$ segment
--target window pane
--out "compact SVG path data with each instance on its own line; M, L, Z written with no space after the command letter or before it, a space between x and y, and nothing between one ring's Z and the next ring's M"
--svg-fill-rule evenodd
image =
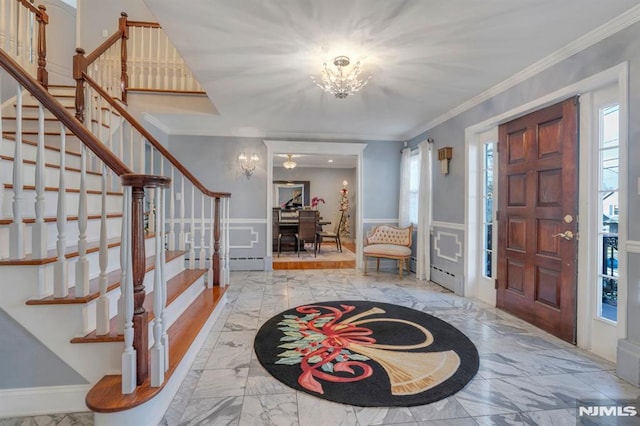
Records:
M494 175L493 173L494 147L493 143L486 143L483 148L483 160L482 165L483 169L482 192L482 196L483 248L483 255L484 275L487 277L492 277L492 225L494 213L493 212L493 183Z
M599 233L599 275L597 284L599 293L597 313L599 317L613 321L617 321L617 294L619 269L618 260L618 225L619 203L618 196L619 178L619 105L612 105L599 110L600 114L599 169L600 178L599 187L601 221Z

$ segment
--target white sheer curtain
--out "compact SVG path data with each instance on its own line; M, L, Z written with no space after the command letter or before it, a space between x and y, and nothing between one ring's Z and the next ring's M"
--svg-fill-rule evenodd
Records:
M418 204L417 249L417 255L416 278L423 280L430 280L430 232L432 216L432 175L431 144L425 140L419 146L420 157L421 161L420 170L420 188Z
M409 196L410 186L410 170L411 148L405 148L400 152L402 153L401 160L400 194L399 195L399 226L404 227L408 226L410 223L410 203Z

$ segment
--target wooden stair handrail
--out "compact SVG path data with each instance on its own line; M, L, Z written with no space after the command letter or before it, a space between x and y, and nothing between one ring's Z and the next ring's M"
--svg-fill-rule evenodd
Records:
M27 0L17 0L19 4L20 2L24 7L28 9L32 12L37 15L40 15L40 10L35 6Z
M218 192L212 191L207 188L194 176L161 144L123 107L117 102L87 74L83 72L83 79L101 96L128 122L139 132L172 164L197 188L206 195L213 198L228 198L232 195L227 192Z
M24 87L48 110L89 149L110 169L118 176L132 173L131 169L115 155L105 147L103 143L95 136L79 121L53 96L31 76L22 69L4 50L0 49L0 66L20 84Z
M132 21L128 20L126 24L127 26L132 27L137 27L156 28L162 28L160 24L155 22L139 21Z

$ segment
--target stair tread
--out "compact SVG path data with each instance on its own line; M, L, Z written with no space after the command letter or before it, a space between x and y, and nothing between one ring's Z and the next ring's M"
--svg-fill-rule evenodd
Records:
M70 288L67 297L61 298L56 298L52 295L41 299L31 299L26 302L27 305L44 305L67 304L84 304L99 297L99 276L90 280L90 287L88 296L80 296L76 297L75 292L75 286ZM111 291L120 285L121 272L120 268L107 273L107 292ZM155 255L150 255L145 260L145 272L149 272L155 268ZM185 253L184 251L166 251L166 262L171 261Z
M167 299L166 306L168 306L197 280L208 271L201 269L188 270L183 271L167 281ZM88 334L82 337L72 338L71 343L96 343L116 341L124 341L124 336L117 333L117 316L110 319L110 332L105 335L97 335L95 330ZM143 305L148 314L148 321L151 322L155 317L153 310L153 291L146 295Z
M205 289L183 313L167 331L169 338L169 368L165 375L165 385L170 378L213 311L220 301L226 289L218 287ZM156 388L150 386L150 379L148 379L130 394L123 395L121 390L122 382L122 375L106 375L88 392L85 402L88 408L94 411L105 413L123 411L137 406L151 399L161 391L164 385Z
M0 260L0 266L9 266L22 265L26 266L43 265L55 262L57 259L57 249L49 249L46 257L41 259L33 259L31 253L20 259L6 259ZM70 246L66 248L65 254L65 258L68 259L76 257L79 255L77 246ZM87 243L87 254L99 251L99 241L95 241ZM120 238L112 238L107 241L108 248L116 247L120 245ZM145 239L152 238L156 235L149 233L145 235Z
M23 223L30 224L35 223L36 218L32 217L23 218ZM107 219L114 218L122 217L122 213L107 213ZM13 219L0 219L0 225L8 225L13 223ZM45 217L44 220L45 223L52 223L57 221L57 217ZM101 215L97 214L98 215L87 215L88 220L96 220L101 218ZM67 216L67 222L74 221L78 221L78 216Z

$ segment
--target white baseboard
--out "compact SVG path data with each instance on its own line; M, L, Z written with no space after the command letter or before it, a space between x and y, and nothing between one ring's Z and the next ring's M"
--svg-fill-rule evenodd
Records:
M33 416L46 414L65 413L88 411L85 402L86 395L92 386L88 384L86 385L75 385L30 388L8 389L0 390L0 418Z

